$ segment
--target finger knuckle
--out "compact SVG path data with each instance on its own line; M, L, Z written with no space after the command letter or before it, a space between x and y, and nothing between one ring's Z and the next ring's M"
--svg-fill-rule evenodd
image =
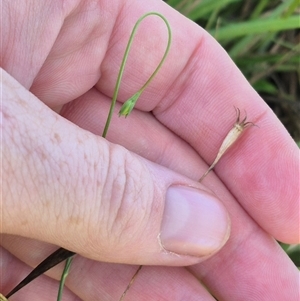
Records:
M105 179L105 183L102 196L103 206L107 209L103 211L108 213L106 215L106 233L108 240L112 246L125 247L135 236L139 237L145 226L150 216L151 202L153 198L151 186L152 181L148 170L137 157L119 146L113 145L110 150L110 159L108 171Z

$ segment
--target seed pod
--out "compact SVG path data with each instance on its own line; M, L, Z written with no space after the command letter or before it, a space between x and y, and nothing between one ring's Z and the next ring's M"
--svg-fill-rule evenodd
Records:
M251 122L246 122L247 116L242 120L240 120L240 110L237 108L235 108L237 114L237 118L235 123L232 128L226 136L223 141L220 147L217 155L215 159L209 168L203 175L200 179L199 182L201 182L209 172L213 169L220 159L224 154L234 143L240 136L244 130L246 128L250 126L254 126L255 124Z
M141 91L139 91L132 96L126 101L124 103L121 108L119 112L119 117L121 116L125 116L125 118L130 114L134 107L137 101L141 94Z

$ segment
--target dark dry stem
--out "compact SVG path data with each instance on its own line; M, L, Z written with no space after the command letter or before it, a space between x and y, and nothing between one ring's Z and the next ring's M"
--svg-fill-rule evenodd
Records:
M143 267L141 264L135 273L132 277L130 281L122 295L119 300L119 301L123 301L125 297L127 292L131 286L134 282L138 274L142 268Z
M75 253L71 251L67 250L63 248L59 248L59 249L52 253L35 268L34 268L32 272L28 275L14 288L9 292L6 296L7 299L23 287L32 281L39 276L66 259L71 257L76 254Z

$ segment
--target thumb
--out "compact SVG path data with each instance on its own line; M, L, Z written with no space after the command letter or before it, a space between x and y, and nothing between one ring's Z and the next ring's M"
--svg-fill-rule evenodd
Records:
M201 185L173 172L146 160L117 145L111 144L104 139L81 129L53 112L6 73L3 71L3 100L1 113L3 121L3 172L2 232L37 239L58 245L90 258L102 261L139 264L172 265L184 265L193 264L214 253L222 247L229 235L229 224L227 212L219 200L207 191L200 189Z

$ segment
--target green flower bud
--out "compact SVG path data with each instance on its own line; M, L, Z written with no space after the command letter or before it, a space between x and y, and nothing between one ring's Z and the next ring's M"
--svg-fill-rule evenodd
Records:
M138 99L141 94L141 91L139 91L136 93L125 102L124 103L121 108L119 112L119 116L125 116L125 118L130 114L134 107Z

